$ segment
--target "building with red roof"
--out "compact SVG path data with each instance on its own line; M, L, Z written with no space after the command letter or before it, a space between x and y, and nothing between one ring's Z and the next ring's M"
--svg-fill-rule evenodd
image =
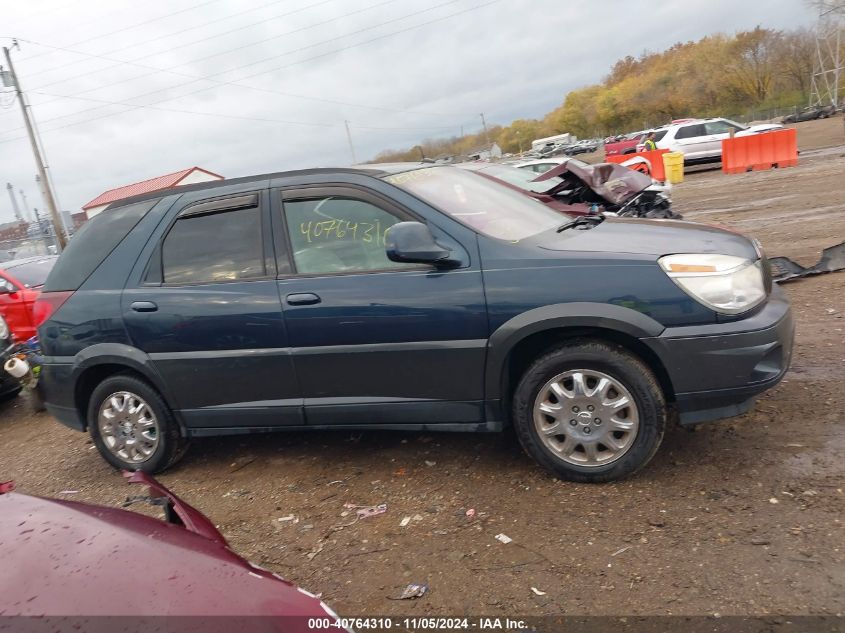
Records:
M179 186L224 179L223 176L196 166L179 171L110 190L104 192L81 207L89 219L101 212L111 203L140 194L155 192Z

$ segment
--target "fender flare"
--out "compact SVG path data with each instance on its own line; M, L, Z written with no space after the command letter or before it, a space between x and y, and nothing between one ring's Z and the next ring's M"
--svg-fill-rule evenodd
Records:
M139 349L126 344L114 343L101 343L89 346L77 353L73 361L71 372L71 380L74 385L78 384L79 379L86 370L100 365L121 365L136 372L150 382L155 389L159 392L178 420L178 414L172 394L154 366L149 356Z
M507 363L511 351L524 339L539 332L552 329L586 327L615 331L639 339L658 336L665 330L664 326L652 318L633 309L613 304L585 302L574 302L547 305L524 312L508 320L493 332L489 338L485 377L485 392L489 401L503 398Z

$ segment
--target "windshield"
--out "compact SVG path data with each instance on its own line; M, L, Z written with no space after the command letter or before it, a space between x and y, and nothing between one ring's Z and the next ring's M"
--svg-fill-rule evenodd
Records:
M39 287L43 285L49 273L55 264L56 257L34 261L7 268L7 271L26 287L29 288Z
M432 167L390 175L383 179L414 195L461 222L485 235L503 240L516 241L558 227L570 218L547 207L540 202L476 174L451 167Z

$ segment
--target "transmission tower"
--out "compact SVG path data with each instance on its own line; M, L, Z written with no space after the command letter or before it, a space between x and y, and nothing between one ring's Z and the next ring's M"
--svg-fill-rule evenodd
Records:
M843 16L845 16L845 0L818 0L812 3L818 8L819 14L816 29L816 45L813 74L811 80L810 105L839 105L841 85L840 78L845 70L842 52L842 44Z

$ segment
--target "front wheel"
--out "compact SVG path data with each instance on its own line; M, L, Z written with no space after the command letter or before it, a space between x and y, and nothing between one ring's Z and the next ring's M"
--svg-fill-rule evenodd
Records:
M563 479L580 482L605 482L629 476L645 466L655 454L663 438L667 416L666 403L661 389L650 369L621 346L590 340L577 340L557 346L533 362L522 377L514 393L512 415L518 437L525 451L536 461Z
M119 374L108 378L98 385L92 394L88 409L88 423L90 435L104 459L117 468L133 471L138 470L149 473L159 472L169 467L183 455L187 445L170 410L158 392L146 382L132 375Z

